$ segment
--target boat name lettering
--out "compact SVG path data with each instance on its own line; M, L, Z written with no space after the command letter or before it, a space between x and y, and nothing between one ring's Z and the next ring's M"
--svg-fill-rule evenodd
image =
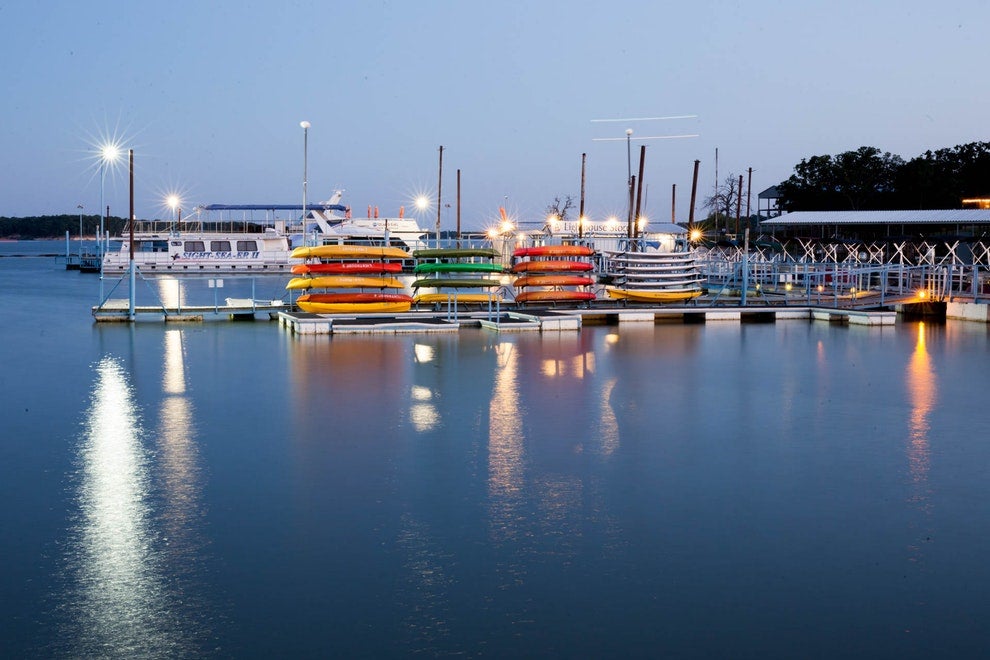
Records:
M257 259L260 255L260 251L240 251L236 252L182 252L182 258L195 260L204 259Z

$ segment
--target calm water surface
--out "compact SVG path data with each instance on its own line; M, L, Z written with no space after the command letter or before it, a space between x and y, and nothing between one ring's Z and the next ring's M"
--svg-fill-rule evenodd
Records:
M579 333L535 335L464 330L456 336L294 337L272 323L94 325L88 312L98 296L98 276L58 270L51 258L0 258L0 356L4 377L0 424L1 645L4 657L100 656L381 657L413 654L506 657L984 657L989 653L990 447L987 440L988 332L985 325L903 323L894 328L848 328L794 321L754 325L587 327ZM279 298L279 279L262 284Z

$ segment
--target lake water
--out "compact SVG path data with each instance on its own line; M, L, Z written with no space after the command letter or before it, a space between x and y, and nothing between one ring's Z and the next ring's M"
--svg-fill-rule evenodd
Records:
M968 323L903 323L881 329L805 322L597 327L566 334L500 334L471 328L453 336L297 337L271 322L93 324L89 310L99 296L98 276L61 270L50 257L2 257L43 247L0 242L0 359L4 384L0 407L0 558L0 653L5 657L393 657L413 654L503 657L986 657L990 650L990 444L987 439L988 326ZM263 282L278 298L282 281Z

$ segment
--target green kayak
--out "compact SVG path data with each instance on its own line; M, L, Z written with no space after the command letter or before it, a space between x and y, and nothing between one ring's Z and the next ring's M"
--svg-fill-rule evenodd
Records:
M500 256L500 251L490 248L434 248L432 249L422 249L413 251L413 257L419 259L433 258L442 259L448 259L478 257L492 258Z
M469 272L488 273L495 273L504 271L502 264L475 262L429 262L415 265L415 273Z
M499 286L499 281L491 279L481 278L425 278L415 280L412 284L412 288L478 288Z

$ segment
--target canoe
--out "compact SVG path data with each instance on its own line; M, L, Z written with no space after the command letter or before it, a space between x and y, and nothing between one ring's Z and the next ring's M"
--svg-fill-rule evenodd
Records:
M587 261L557 260L529 260L516 263L512 268L512 272L518 273L525 272L560 272L583 271L589 271L593 269L593 264Z
M504 267L500 264L476 262L430 262L417 264L414 269L416 273L464 272L474 272L483 273L502 272Z
M563 290L536 290L518 293L515 297L515 301L520 303L533 302L552 302L575 301L588 301L593 300L597 297L594 293L585 291Z
M459 303L486 303L502 299L501 296L478 293L451 293L435 293L419 294L413 299L418 303L445 303L449 301Z
M417 259L432 258L466 258L477 257L492 258L500 256L500 251L490 248L435 248L431 249L420 249L413 252L412 256Z
M291 258L311 258L344 259L352 258L361 259L410 259L411 255L406 251L396 247L330 244L332 245L308 246L303 246L295 248L290 255Z
M343 261L345 262L328 263L298 264L292 267L291 272L295 274L345 274L368 273L397 273L402 271L402 264L397 262L371 261Z
M702 291L698 289L643 290L633 290L608 287L607 292L610 297L614 299L622 299L643 302L674 302L690 300L701 295Z
M362 292L360 293L334 293L312 294L304 294L299 297L296 302L321 303L358 303L381 302L414 302L411 296L404 294L377 292Z
M329 303L297 302L298 307L305 312L314 313L393 313L409 311L411 307L412 302L379 302L357 303Z
M660 280L656 279L644 280L639 280L621 277L613 278L613 283L622 284L622 288L631 289L648 289L657 290L690 288L694 285L698 285L705 281L700 275L690 274L677 279L670 279Z
M285 289L341 288L394 288L401 289L405 286L397 279L392 277L350 276L320 276L311 278L306 277L291 278Z
M594 281L592 277L581 275L531 275L518 278L514 281L514 286L518 288L537 286L585 286L593 284Z
M500 282L497 280L482 278L422 278L414 281L411 286L414 288L424 288L428 287L439 288L469 288L490 287L499 286Z
M539 246L519 248L514 251L513 256L518 257L551 256L590 256L594 254L594 250L590 246L576 245L547 245L543 246Z

